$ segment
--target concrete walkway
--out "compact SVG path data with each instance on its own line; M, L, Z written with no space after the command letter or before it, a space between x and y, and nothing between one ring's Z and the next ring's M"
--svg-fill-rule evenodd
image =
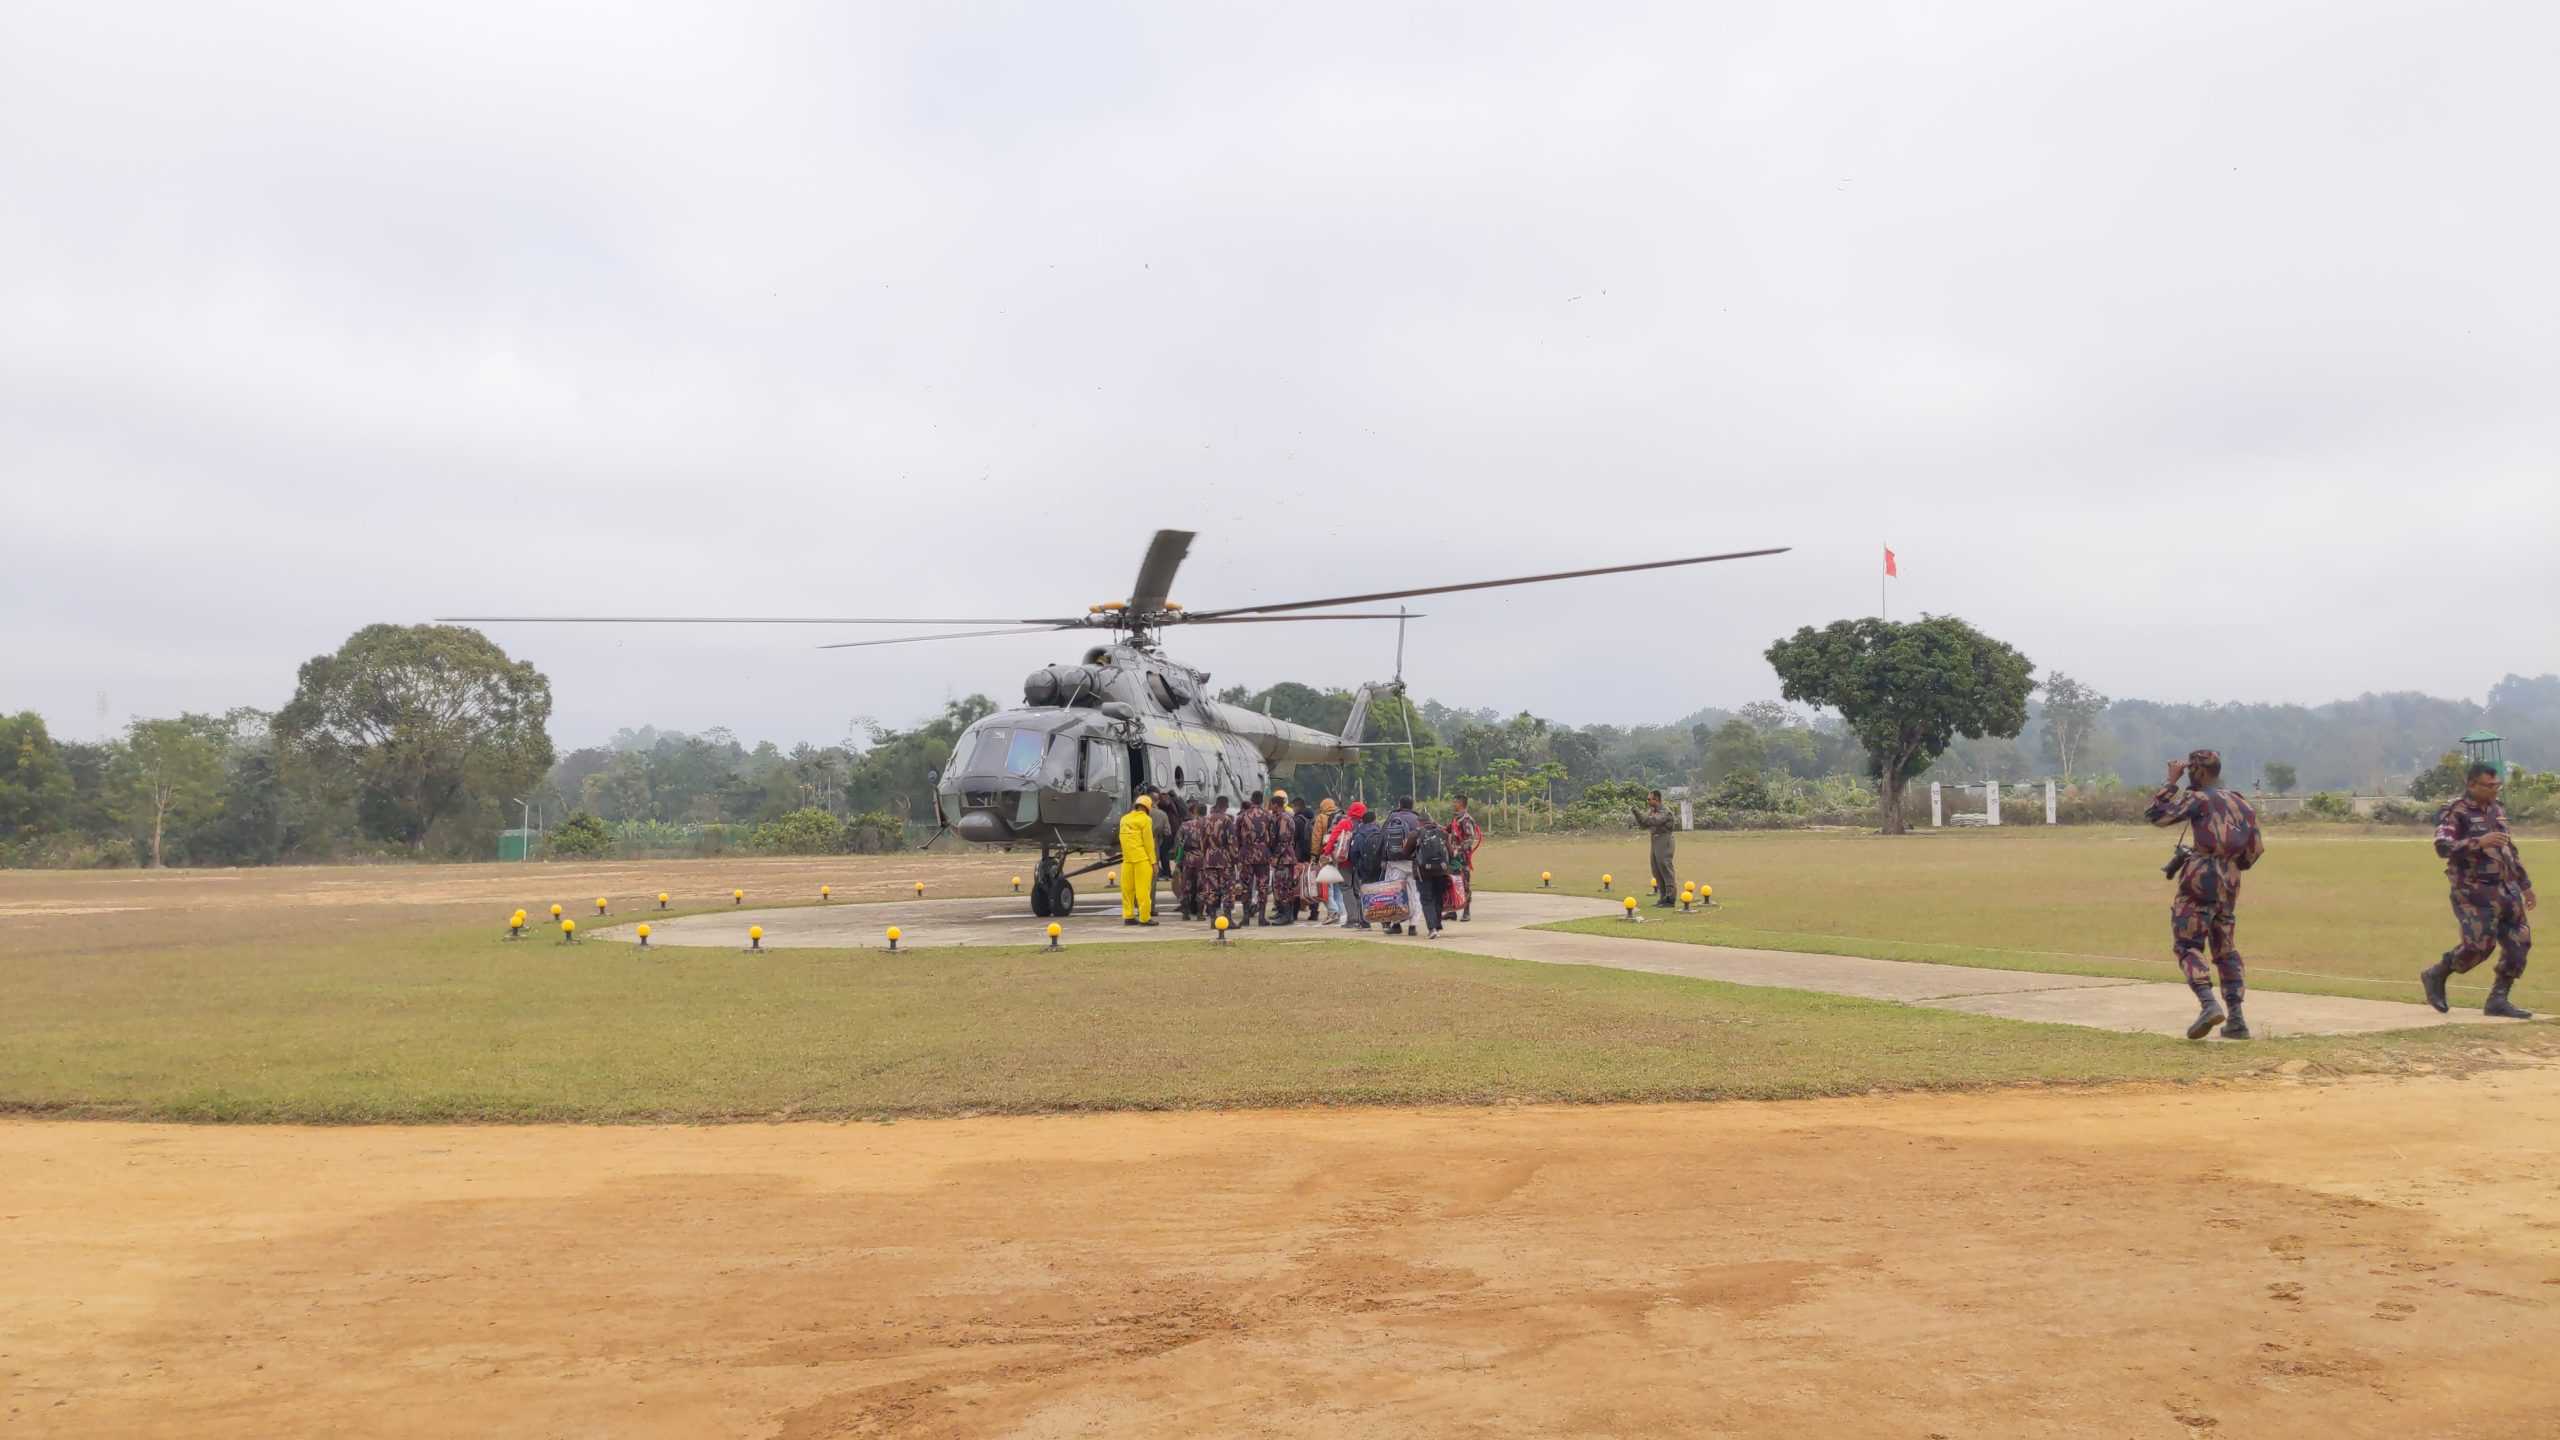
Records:
M1614 902L1542 892L1485 892L1472 922L1450 925L1439 942L1309 925L1236 929L1231 942L1254 945L1353 939L1552 964L1591 965L1739 984L1795 989L2029 1021L2072 1024L2133 1033L2181 1034L2195 1007L2184 984L1666 942L1532 929L1551 922L1618 913ZM763 926L765 948L884 949L889 925L902 929L901 949L1040 945L1048 921L1031 916L1025 899L1005 897L720 911L653 922L652 945L744 949L749 925ZM2409 1002L2254 990L2247 1005L2252 1028L2260 1037L2369 1033L2453 1024L2503 1024L2464 1007L2445 1017L2416 1002L2414 978ZM1168 918L1153 928L1121 926L1115 896L1083 898L1065 925L1065 945L1126 942L1212 944L1205 927ZM631 941L631 924L595 931L596 939Z

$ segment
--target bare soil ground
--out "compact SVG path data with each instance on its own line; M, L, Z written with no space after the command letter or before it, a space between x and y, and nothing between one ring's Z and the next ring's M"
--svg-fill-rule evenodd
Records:
M2453 1078L1982 1093L1711 1106L1186 1114L700 1128L226 1128L19 1121L0 1124L0 1435L125 1436L1591 1435L2513 1437L2560 1434L2560 1068L2546 1064Z

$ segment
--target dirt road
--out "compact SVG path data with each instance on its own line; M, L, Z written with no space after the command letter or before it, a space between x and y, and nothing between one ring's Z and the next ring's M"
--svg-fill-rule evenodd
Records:
M2450 1079L1609 1109L1210 1114L684 1129L240 1129L20 1122L0 1128L0 1436L1670 1435L2519 1437L2560 1432L2560 1068Z

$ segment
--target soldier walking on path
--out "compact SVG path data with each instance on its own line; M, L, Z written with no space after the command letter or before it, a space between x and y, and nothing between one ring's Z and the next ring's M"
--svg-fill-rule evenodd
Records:
M1202 918L1204 909L1201 892L1204 817L1194 814L1184 820L1177 830L1178 865L1176 883L1181 919L1190 920Z
M1203 855L1200 876L1200 895L1204 919L1211 920L1225 912L1233 897L1235 865L1236 821L1229 815L1227 798L1222 795L1216 798L1203 825L1202 837Z
M1659 897L1655 903L1658 908L1675 906L1678 889L1675 864L1675 838L1678 816L1666 810L1661 791L1650 791L1648 808L1640 811L1631 810L1636 826L1650 832L1650 860L1653 880Z
M2263 839L2253 807L2237 791L2219 787L2222 761L2215 750L2197 749L2184 762L2168 761L2166 781L2146 808L2146 818L2158 826L2191 826L2193 842L2180 846L2167 871L2176 886L2171 908L2173 942L2180 969L2201 1007L2186 1033L2189 1039L2202 1039L2219 1025L2230 1040L2252 1038L2243 1014L2246 968L2236 945L2236 909L2241 873L2253 867L2263 853ZM2218 972L2222 1003L2216 1003L2213 980ZM2190 788L2178 788L2183 774Z
M1270 924L1289 925L1295 921L1301 865L1298 848L1298 828L1295 817L1288 811L1285 793L1275 793L1269 803L1268 817L1272 843L1272 857L1269 876L1269 890L1273 914Z
M1234 820L1235 878L1231 887L1243 906L1237 926L1266 923L1262 911L1269 892L1270 851L1270 826L1262 791L1253 791Z
M2503 780L2496 765L2475 761L2466 771L2466 792L2441 811L2434 842L2435 853L2447 861L2451 903L2459 928L2458 946L2419 974L2427 1001L2440 1013L2450 1009L2445 986L2450 975L2470 972L2494 951L2500 956L2483 1013L2496 1017L2531 1019L2533 1013L2513 1004L2509 991L2525 970L2532 941L2529 913L2539 905L2532 883L2518 855L2499 796Z

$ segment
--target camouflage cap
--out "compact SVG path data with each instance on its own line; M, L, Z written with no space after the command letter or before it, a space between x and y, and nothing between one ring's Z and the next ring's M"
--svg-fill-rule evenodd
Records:
M2222 763L2221 758L2216 750L2199 748L2190 752L2187 758L2187 763L2190 768L2220 770Z

